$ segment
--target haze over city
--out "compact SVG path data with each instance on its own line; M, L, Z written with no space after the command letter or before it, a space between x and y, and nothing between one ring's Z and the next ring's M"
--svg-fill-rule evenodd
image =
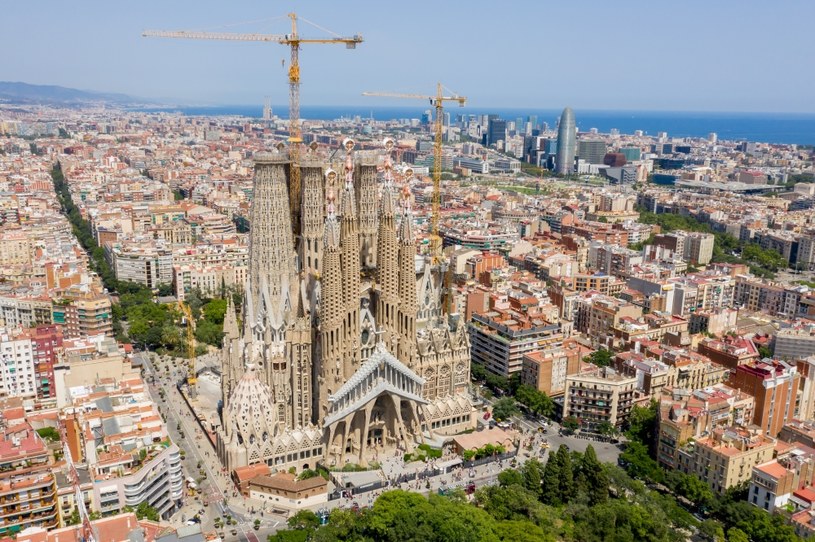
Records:
M286 13L296 8L302 17L341 35L363 34L365 41L352 56L339 47L302 47L302 102L313 105L351 105L368 103L359 94L366 89L423 92L440 80L455 91L470 95L472 107L504 107L653 110L815 112L811 89L815 86L815 71L811 70L815 3L805 0L780 2L691 0L680 4L636 0L621 2L490 1L389 3L364 1L260 2L172 1L110 2L94 0L78 4L66 2L9 2L4 5L0 47L6 51L2 79L123 93L180 104L258 104L269 94L274 103L286 103L285 71L280 62L289 58L285 47L275 44L147 40L140 36L143 29L178 29L246 32L289 33ZM302 36L330 35L301 21Z

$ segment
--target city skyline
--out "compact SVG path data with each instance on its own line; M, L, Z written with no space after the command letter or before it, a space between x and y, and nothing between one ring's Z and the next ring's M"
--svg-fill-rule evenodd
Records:
M387 90L424 93L439 79L450 88L469 97L472 107L512 107L617 110L713 111L814 113L815 109L808 92L813 76L803 71L791 80L792 67L805 65L812 41L803 25L815 15L814 4L790 1L786 12L757 2L708 6L694 0L681 11L639 2L627 4L626 11L596 3L579 6L523 4L511 11L491 3L468 4L469 10L443 5L429 18L421 7L392 18L370 2L358 2L350 8L325 2L310 3L299 15L341 35L362 34L365 40L354 52L340 47L302 47L302 102L314 105L373 105L394 103L384 99L370 100L359 95L366 90ZM170 7L149 1L137 12L92 2L83 12L55 3L45 12L17 2L4 10L10 27L0 37L0 45L19 52L7 59L4 79L113 92L192 105L259 104L267 94L276 103L286 102L288 51L281 45L144 39L140 32L150 29L285 33L289 30L286 12L300 7L289 1L271 9L250 1L226 7L211 3L176 2ZM325 37L330 35L301 21L301 36ZM30 40L31 20L49 39ZM769 33L763 29L783 24L786 31ZM254 17L264 21L241 25L233 23Z

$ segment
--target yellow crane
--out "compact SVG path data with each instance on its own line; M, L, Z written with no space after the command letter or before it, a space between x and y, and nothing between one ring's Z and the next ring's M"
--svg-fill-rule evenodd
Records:
M187 352L188 365L187 378L187 382L190 395L194 396L195 390L195 386L197 382L195 370L195 346L194 321L190 306L182 301L178 301L177 305L183 316L182 324L186 324L185 340Z
M302 44L345 44L347 49L355 49L357 44L362 43L363 39L359 34L348 37L322 38L301 38L298 32L296 13L288 13L291 23L291 34L282 35L255 33L237 33L194 31L161 31L149 30L142 33L143 37L177 38L182 39L269 42L282 44L290 47L291 59L288 71L289 87L289 130L290 154L292 161L290 191L290 205L295 234L300 234L300 195L299 146L302 141L302 134L300 122L300 98L299 94L300 78L299 49Z
M440 208L441 196L440 190L441 180L442 158L443 116L443 102L457 102L461 108L466 104L466 97L455 94L446 97L443 93L444 87L438 82L436 95L428 95L386 92L364 92L363 96L389 97L396 98L429 100L431 106L435 107L434 137L435 135L434 146L433 184L432 201L430 250L434 263L438 264L441 260L441 252L442 242L439 233Z

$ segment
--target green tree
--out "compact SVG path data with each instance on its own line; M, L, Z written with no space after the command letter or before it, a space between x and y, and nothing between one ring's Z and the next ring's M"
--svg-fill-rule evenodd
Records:
M554 536L550 533L545 532L542 528L528 521L510 520L512 521L502 521L498 523L497 528L501 541L512 542L546 542L555 540Z
M628 417L626 435L629 440L633 440L645 444L650 449L654 448L655 444L658 410L658 406L656 401L652 400L648 407L634 406L631 411Z
M305 529L314 530L320 526L320 520L314 512L308 509L299 511L286 521L290 529Z
M523 486L535 495L539 497L541 493L543 475L545 467L537 458L529 458L523 465L521 469L521 473L523 477Z
M592 445L588 445L586 450L580 459L578 467L578 487L582 486L588 496L590 505L595 505L606 501L608 497L609 487L609 480L604 467L599 461Z
M203 306L203 314L205 319L210 322L221 325L223 324L227 303L225 299L215 299L210 301Z
M661 482L663 475L661 470L655 460L651 458L646 445L635 440L628 443L626 448L620 456L620 460L625 466L626 472L632 477L644 480L649 480L655 482Z
M538 415L551 416L554 409L554 402L544 393L528 385L520 385L515 392L515 399L522 404L526 406L533 412Z
M198 342L218 347L221 347L224 334L222 324L214 323L208 320L200 320L196 326L195 331L195 337Z
M60 441L60 436L59 431L52 427L44 427L37 430L38 435L45 440L51 442L56 442Z
M486 486L476 492L475 498L477 503L496 520L523 520L535 517L542 507L535 494L518 485L508 486Z
M427 522L435 534L433 539L438 541L463 542L499 542L496 520L485 511L466 503L435 495L431 495L429 500L430 506L430 511Z
M617 431L616 427L608 421L604 420L598 424L595 428L596 432L602 435L611 436L616 435Z
M681 495L693 502L700 508L705 509L709 509L713 504L716 498L709 486L704 482L695 476L683 473L676 470L666 472L664 479L667 486L673 490L675 494Z
M580 422L578 418L574 416L568 416L562 420L561 426L568 431L573 431L577 430L580 426Z
M559 463L554 453L550 454L547 462L544 467L541 491L541 499L543 503L553 506L557 506L561 504L560 494L560 474Z
M727 542L750 542L749 538L745 532L735 527L731 527L727 532Z
M505 397L500 399L493 404L493 416L497 421L506 420L514 416L519 414L519 410L513 398L509 397Z
M158 522L160 518L159 514L157 509L151 506L145 501L141 502L135 510L135 513L138 519L146 519L152 521Z
M77 507L74 507L73 511L72 512L67 521L67 525L77 525L80 523L81 519L79 511Z
M162 297L172 296L175 293L172 284L165 283L161 283L158 287L158 295Z
M562 444L558 449L555 458L558 464L559 478L559 498L562 503L567 504L571 502L575 495L575 487L573 475L573 471L570 453L567 446Z
M666 540L669 534L668 529L669 525L660 511L652 507L640 506L624 501L615 499L592 507L587 508L575 517L575 539L587 542L611 540L618 541L636 541L649 540L653 541Z
M608 350L602 348L593 352L589 355L583 358L583 361L602 367L611 366L613 359L613 354Z
M481 382L485 381L487 374L486 370L482 364L476 363L471 363L471 380L475 382Z
M498 481L501 486L506 486L515 485L524 486L524 476L518 471L514 469L507 469L498 474Z
M384 493L377 499L367 517L367 529L376 540L389 541L409 540L425 538L432 538L433 532L429 525L422 523L422 519L426 517L429 512L430 505L426 498L418 494L398 490ZM332 513L330 524L334 519Z
M724 530L720 523L711 519L706 519L699 525L699 533L707 540L711 542L726 542Z

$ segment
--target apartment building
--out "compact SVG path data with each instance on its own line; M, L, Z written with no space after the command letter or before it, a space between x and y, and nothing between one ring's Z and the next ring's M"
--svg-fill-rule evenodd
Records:
M729 384L755 397L755 406L753 423L760 427L764 433L775 438L780 432L785 424L793 419L795 411L801 375L797 372L797 367L782 361L773 361L768 362L760 361L737 366L731 373Z
M771 513L777 509L786 505L795 491L803 489L815 482L815 451L799 446L784 446L775 459L759 465L754 466L748 492L748 502Z
M158 540L164 542L187 542L200 541L204 539L200 532L200 527L187 527L177 530L169 530L155 522L147 520L139 520L134 512L122 513L90 521L92 531L98 536L95 542L154 542ZM83 542L82 524L53 529L29 528L23 533L17 535L16 542Z
M37 396L37 389L35 365L35 350L29 334L21 328L7 329L0 328L0 396L9 397L32 398Z
M620 277L627 276L634 267L643 263L643 257L641 253L622 246L596 242L592 242L589 247L588 254L588 266L599 272Z
M550 396L559 396L565 392L567 375L578 373L580 362L580 349L571 349L556 348L534 351L524 355L521 376L521 383L535 388Z
M663 388L660 398L657 440L657 461L663 466L669 469L679 468L680 451L690 446L694 439L710 434L714 429L746 424L751 420L754 407L754 399L749 395L723 384L717 384L703 389Z
M636 319L629 317L620 318L617 324L613 329L615 343L622 345L626 344L630 345L644 341L656 341L661 342L669 334L678 340L687 334L688 328L687 319L664 312L653 312Z
M692 474L705 481L714 492L722 494L729 488L751 479L753 467L771 461L776 440L740 427L717 428L708 436L698 439L685 450L679 450L679 469L686 473Z
M736 329L738 310L721 306L720 308L693 312L688 315L688 332L693 335L699 333L709 333L713 335L722 335L728 332Z
M181 504L183 497L183 477L179 447L169 440L166 428L156 408L145 389L144 383L138 375L129 375L118 381L108 378L101 380L92 394L80 395L74 394L73 408L69 408L64 421L69 427L68 434L74 436L69 442L77 453L77 460L90 465L93 484L93 500L103 514L119 513L126 507L136 507L143 501L156 508L163 519L170 516Z
M711 261L715 238L713 234L697 232L674 231L669 233L655 236L654 245L662 247L672 251L676 255L681 257L693 265L706 265Z
M739 336L725 336L720 339L706 338L699 342L697 346L697 351L713 361L730 369L734 369L737 367L748 363L759 358L758 350L755 344L749 339Z
M733 301L735 305L747 310L767 312L771 315L778 315L790 317L808 315L812 305L813 291L809 287L802 285L791 287L786 287L772 282L760 280L749 276L741 275L736 277Z
M562 343L563 336L558 325L550 323L540 318L531 318L512 310L493 310L485 313L474 313L469 324L472 362L480 364L492 373L508 378L513 374L522 372L524 356L531 352L555 348Z
M19 230L9 230L4 232L0 232L0 266L23 266L31 264L31 242L26 232Z
M811 448L815 448L815 420L807 419L793 419L785 424L779 434L779 439L789 443L799 443Z
M583 426L590 429L599 427L604 421L620 429L633 407L637 386L637 377L627 376L619 373L608 367L596 367L582 373L567 376L563 407L563 417L575 416L582 422Z
M53 323L63 326L65 338L74 338L97 335L113 336L112 319L112 304L109 296L104 292L71 290L66 293L61 301L55 303L53 307Z
M618 327L623 318L637 319L642 316L642 308L629 302L616 298L595 294L589 294L581 299L578 305L575 325L575 329L587 335L595 345L607 345L613 342L614 336L614 329Z
M28 332L32 343L34 359L35 381L38 399L49 399L56 397L54 367L60 360L63 352L63 330L61 326L55 325L38 326Z
M4 427L0 432L0 535L12 536L30 527L55 528L60 525L58 506L56 495L56 481L49 464L49 452L44 442L28 423L20 420L18 415L13 425ZM3 417L4 426L9 423L9 417Z
M785 328L779 329L775 336L773 353L775 357L787 360L801 360L811 356L815 355L815 324L811 324L806 326Z
M4 326L8 328L19 327L28 328L37 325L52 323L52 304L50 299L46 298L39 299L4 296L0 296L0 325Z
M621 292L625 286L625 282L617 277L603 273L596 273L592 274L582 273L576 273L571 279L572 288L578 292L584 292L593 291L598 292L604 295L615 296ZM568 279L561 279L561 282L568 284Z
M151 242L139 243L133 242L126 245L118 244L105 246L106 255L116 276L117 280L134 282L155 289L161 284L171 284L173 279L173 255L172 250L159 244Z
M204 295L211 296L220 293L222 288L226 287L242 289L246 282L248 268L222 265L215 266L207 265L203 266L175 265L173 269L173 284L176 297L179 301L184 301L189 292L195 289L200 290Z
M664 350L660 359L655 359L648 357L637 351L629 351L620 353L615 356L614 365L615 369L624 374L636 377L639 390L658 399L661 395L664 388L694 390L707 388L723 382L728 377L729 373L727 369L694 352L683 349Z

